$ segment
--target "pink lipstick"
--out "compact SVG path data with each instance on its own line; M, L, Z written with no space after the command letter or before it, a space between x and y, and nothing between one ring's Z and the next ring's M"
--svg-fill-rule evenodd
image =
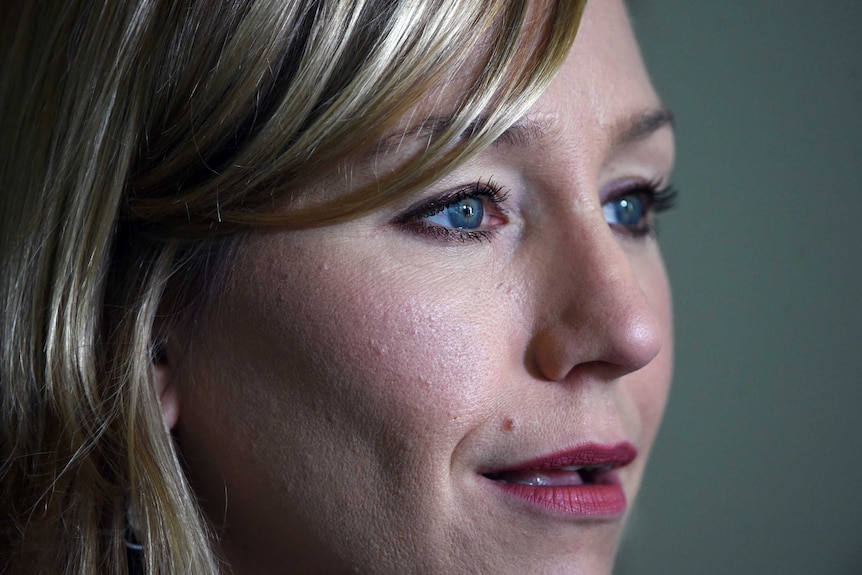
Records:
M616 470L632 462L637 457L637 449L627 441L612 445L590 443L483 474L505 493L540 509L571 516L587 518L614 518L623 514L627 506L627 501L618 477Z

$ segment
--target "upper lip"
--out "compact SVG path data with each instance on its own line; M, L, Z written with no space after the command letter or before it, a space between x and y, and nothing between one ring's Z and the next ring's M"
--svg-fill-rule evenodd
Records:
M525 470L537 470L558 469L566 467L598 467L615 468L627 465L637 457L637 449L630 443L625 441L613 444L585 443L571 448L545 455L506 467L496 469L492 472L501 472Z

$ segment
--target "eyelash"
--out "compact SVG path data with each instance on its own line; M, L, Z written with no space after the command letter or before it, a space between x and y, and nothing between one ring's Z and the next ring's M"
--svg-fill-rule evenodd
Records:
M487 212L489 205L497 212L497 217L504 216L507 212L501 207L509 195L501 187L489 180L486 182L480 181L431 200L410 209L404 214L396 219L395 223L428 236L464 242L474 241L478 242L489 241L498 233L496 229L475 230L454 228L449 228L421 221L440 213L453 204L469 199L482 199Z

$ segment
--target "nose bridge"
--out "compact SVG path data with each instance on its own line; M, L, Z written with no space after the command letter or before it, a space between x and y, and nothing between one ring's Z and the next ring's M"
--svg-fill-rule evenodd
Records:
M545 308L540 316L542 327L537 331L534 346L537 366L545 378L560 381L575 370L600 369L603 378L615 378L645 366L658 354L661 346L661 327L656 313L640 285L636 269L630 255L620 243L630 240L618 237L601 217L589 219L580 214L577 224L560 232L548 247L550 254L538 305Z

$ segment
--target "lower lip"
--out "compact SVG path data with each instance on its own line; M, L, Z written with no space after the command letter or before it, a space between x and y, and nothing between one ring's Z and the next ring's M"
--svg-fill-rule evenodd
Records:
M627 506L626 496L616 478L612 477L608 483L599 484L564 486L535 486L494 482L496 486L507 494L523 501L536 508L553 513L582 518L611 519L619 518L625 513Z

